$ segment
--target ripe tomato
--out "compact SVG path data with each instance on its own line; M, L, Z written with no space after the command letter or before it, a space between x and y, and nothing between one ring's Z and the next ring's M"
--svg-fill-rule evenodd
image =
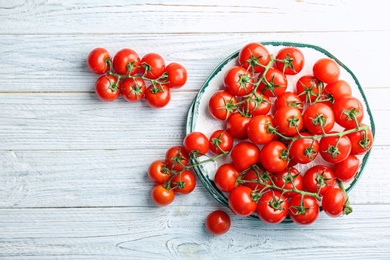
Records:
M315 198L310 196L303 196L299 194L295 194L291 199L289 203L289 215L292 220L296 223L300 225L307 225L311 224L318 218L319 212L319 206Z
M97 80L95 84L95 92L98 98L103 101L107 102L111 102L118 98L119 94L120 96L120 91L118 79L116 77L109 75L101 75Z
M233 213L239 216L245 217L250 215L254 213L255 212L257 207L257 203L253 200L252 195L253 190L250 188L246 186L238 186L230 192L228 199L228 203L229 207Z
M282 222L286 217L288 213L288 202L287 198L278 191L271 190L267 190L261 197L258 202L257 209L256 211L259 219L268 224L278 224Z
M233 190L236 186L236 182L238 177L239 177L240 173L232 164L227 163L218 167L218 168L215 174L214 181L215 184L218 189L224 192L229 192Z
M342 215L344 213L345 205L347 201L347 197L345 193L340 189L335 187L335 188L330 189L323 195L322 202L322 208L327 215L331 217L338 217Z
M304 107L303 103L301 99L296 93L288 91L287 91L281 95L275 100L274 104L275 110L277 110L282 107L285 106L290 106L294 107L298 109L302 112Z
M253 42L246 44L240 51L238 57L238 63L247 70L248 68L252 71L254 70L255 73L263 72L264 71L264 67L269 63L270 59L270 54L267 48L263 45L259 43L255 42Z
M284 192L283 195L287 197L291 197L298 193L293 191L294 189L299 190L303 190L303 178L299 171L295 168L294 167L290 167L278 172L272 174L272 179L274 183L277 187L282 188L286 190L292 190L290 191Z
M145 82L143 79L139 78L133 78L135 79L129 78L125 78L121 83L121 93L125 100L130 102L134 102L139 101L145 96L146 88Z
M334 101L336 100L346 96L351 96L352 94L352 90L349 84L344 80L340 80L340 79L330 84L327 84L325 88L324 89L324 94L328 97L326 98L330 98L331 102L332 103L336 102Z
M340 162L335 164L334 169L334 171L335 177L342 181L346 182L352 180L356 175L358 171L360 164L360 160L354 155L349 155L346 159Z
M159 184L155 186L154 187L151 192L151 196L152 200L156 205L161 206L165 206L173 202L173 201L175 197L175 192L171 189L164 187L164 185L160 184Z
M232 94L236 96L241 96L248 95L253 90L253 86L254 80L252 74L249 72L244 68L240 66L234 66L231 68L225 73L224 78L224 85L228 91Z
M333 60L328 58L320 58L322 59L317 60L313 66L313 74L316 78L325 83L328 84L335 83L333 82L337 81L340 75L340 68L336 61Z
M274 115L273 122L274 127L276 128L278 132L286 136L292 136L296 134L302 130L303 126L303 121L302 114L299 109L296 108L291 106L284 106L277 110Z
M242 171L257 163L259 159L260 150L259 149L256 145L250 142L243 141L234 146L231 152L230 157L231 155L232 164L240 171Z
M163 58L163 57L156 53L148 53L143 56L140 62L141 64L140 70L143 75L144 76L149 79L156 79L158 78L164 73L165 69L165 62Z
M231 225L231 221L229 215L225 212L221 210L217 210L212 212L207 216L205 223L206 228L209 233L213 235L221 235L225 233L229 230Z
M320 81L312 75L305 75L301 77L297 80L296 87L296 91L297 95L301 98L301 100L307 103L310 103L316 100L319 95L319 88L322 88L322 83L318 82Z
M281 95L286 91L288 82L286 77L280 70L272 68L270 68L266 73L264 79L259 85L259 89L268 97L277 97Z
M170 88L178 88L183 87L187 80L187 71L182 65L178 63L173 62L169 64L165 67L165 72L167 76L167 86Z
M153 86L155 85L151 85L146 89L145 96L146 102L150 107L155 108L161 108L166 106L169 102L171 98L170 91L170 89L165 85Z
M166 151L165 158L165 162L167 167L172 170L179 171L183 170L185 166L189 165L189 160L190 160L188 155L184 148L185 147L177 146L172 146Z
M166 182L170 179L171 175L171 172L166 165L165 161L161 160L157 160L153 162L152 162L149 167L148 170L148 177L154 182L160 184L162 184Z
M305 61L304 56L301 50L295 47L285 47L281 49L280 49L276 56L276 58L275 67L282 72L287 75L295 75L299 73L303 68L304 64Z
M272 185L272 182L270 174L266 172L263 168L259 166L255 168L251 168L243 174L240 178L241 178L239 182L246 186L247 186L254 190L260 191L264 189L265 189L266 185L264 184L271 185Z
M300 138L294 141L291 145L289 152L289 157L296 162L302 164L306 164L314 160L317 156L319 149L319 144L318 140L309 138L304 138L306 136L310 136L310 134L301 131L300 135L304 137ZM300 136L296 135L295 138L299 137Z
M364 114L364 109L362 104L356 97L348 96L336 100L333 106L334 116L335 114L335 121L341 126L350 129L357 127L355 120L360 124L362 122Z
M335 122L335 118L332 109L328 106L322 103L315 103L308 106L305 111L303 117L304 124L309 132L314 135L320 135L324 133L329 133L333 129Z
M210 151L217 155L220 154L230 152L233 146L233 138L229 132L225 130L215 130L211 135L209 139L209 147Z
M240 107L243 112L253 116L260 115L266 115L271 109L272 105L270 99L266 96L262 94L258 89L256 93L251 95L249 100L243 103L242 103Z
M264 168L270 172L279 172L283 170L287 167L288 163L288 152L286 146L286 145L279 141L271 141L263 146L263 147L260 154L260 162Z
M209 141L207 137L202 133L200 132L191 132L184 138L183 142L183 146L187 153L192 156L194 157L198 157L207 153L209 149Z
M209 101L208 108L211 115L215 118L221 120L225 120L229 118L232 113L236 110L237 98L226 90L220 90L215 92L212 96Z
M336 179L333 171L328 167L324 165L314 165L314 166L308 169L303 176L303 185L307 191L314 193L318 193L321 196L328 190L333 187L334 187L336 183Z
M258 115L252 118L251 118L247 126L247 135L248 137L253 143L258 144L265 144L269 142L273 139L275 135L271 133L270 134L267 130L269 126L273 127L272 117L271 116L263 115Z
M110 67L109 65L111 62L111 57L109 53L106 49L102 48L94 48L89 54L87 58L87 65L91 72L98 74L102 74L107 73Z
M140 65L140 59L138 55L134 50L126 48L119 50L115 55L113 61L113 67L115 71L119 74L124 75L133 75L137 73L139 69Z
M368 128L368 129L355 132L352 133L347 135L351 142L351 154L358 155L363 154L370 150L373 144L374 137L370 128ZM362 127L365 124L361 124Z
M188 194L192 192L195 188L196 184L196 180L195 176L191 171L187 170L177 174L172 178L171 183L172 186L174 191L179 194Z
M351 143L348 137L344 135L344 136L341 137L337 136L329 136L321 138L320 142L319 143L319 151L323 159L328 162L332 163L336 163L341 162L341 161L346 159L350 153L351 149ZM336 133L334 132L329 132L332 133Z
M248 124L251 120L251 118L244 115L239 112L235 112L228 118L226 128L233 138L241 140L247 139L248 137L247 132L247 128Z

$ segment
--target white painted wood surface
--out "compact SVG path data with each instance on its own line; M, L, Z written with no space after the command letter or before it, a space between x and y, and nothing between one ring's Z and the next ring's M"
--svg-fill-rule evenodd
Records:
M390 259L390 199L388 165L390 154L389 121L388 117L390 88L388 73L390 24L386 1L305 1L174 1L17 1L0 1L0 259L220 259L224 258L299 259L327 258ZM200 183L192 194L178 197L171 206L163 208L155 207L148 196L152 185L146 177L146 170L150 162L163 156L167 148L180 143L184 136L187 111L200 86L221 60L248 42L270 40L303 42L321 46L336 56L354 72L363 87L371 106L376 125L376 138L374 147L362 178L350 195L354 212L346 217L331 220L323 213L315 224L304 228L290 223L273 226L255 220L232 216L232 228L225 236L213 237L204 230L204 220L209 211L224 208L210 196ZM91 49L98 46L105 47L113 53L123 47L133 48L139 53L158 52L167 60L180 62L188 68L189 78L185 87L172 93L172 100L166 108L154 111L143 104L129 104L122 100L106 104L97 100L92 90L96 77L85 67L85 59Z

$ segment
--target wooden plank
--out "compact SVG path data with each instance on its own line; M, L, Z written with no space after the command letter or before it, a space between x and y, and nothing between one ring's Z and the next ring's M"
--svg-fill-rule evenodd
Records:
M301 259L326 258L348 259L353 258L366 259L370 257L377 259L388 259L390 255L389 233L390 223L390 205L384 205L379 208L375 205L366 205L357 207L356 212L343 218L331 219L322 213L317 221L309 226L300 226L290 223L275 225L267 225L256 219L241 218L230 214L232 221L232 226L228 233L215 237L208 234L204 227L204 220L208 212L217 209L218 205L206 206L175 206L163 208L147 207L121 208L25 209L0 209L0 257L14 257L18 259L87 258L101 259L126 258L197 259L219 258L228 256L232 258L250 258L260 255L267 259L279 256L290 258L297 256Z

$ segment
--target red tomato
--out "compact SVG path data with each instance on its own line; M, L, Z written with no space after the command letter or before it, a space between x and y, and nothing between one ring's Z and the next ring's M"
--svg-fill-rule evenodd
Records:
M329 167L322 165L314 165L314 166L308 169L303 176L303 185L307 191L314 193L318 193L321 196L328 190L333 187L334 187L336 183L336 179L334 173Z
M347 201L347 197L346 195L341 189L337 188L332 188L327 191L323 196L322 201L322 208L327 215L331 217L338 217L342 215L344 213L345 205Z
M270 116L262 115L258 115L252 118L251 118L247 126L247 135L248 137L253 143L258 144L265 144L269 142L273 139L275 135L271 133L268 132L268 126L273 127L272 117Z
M240 107L243 112L253 116L260 115L266 115L271 109L272 104L269 98L261 93L260 91L256 91L256 93L250 96L250 97L246 102L242 103Z
M120 94L120 91L118 79L116 77L109 75L101 75L97 80L95 84L95 92L97 96L101 101L110 102L115 101L113 100L117 99Z
M214 181L215 184L218 189L224 192L229 192L233 190L236 186L236 182L239 175L240 175L240 171L239 171L231 164L226 163L218 167L218 168L215 174Z
M318 140L309 138L305 138L305 136L310 136L310 134L301 131L300 135L304 137L300 137L297 135L293 137L298 138L298 139L293 142L290 147L289 153L289 157L296 162L302 164L306 164L314 160L317 156L319 149L319 144Z
M238 57L238 63L243 67L247 69L250 68L251 72L253 69L255 73L263 72L264 71L264 67L269 63L270 59L270 54L267 48L263 45L259 43L255 42L253 42L246 44L240 51Z
M166 182L170 179L171 175L171 172L166 165L165 161L161 160L157 160L153 162L152 162L149 167L148 170L148 177L154 182L160 184L162 184Z
M226 130L230 133L232 137L236 139L243 140L248 138L247 132L247 128L249 121L250 123L251 118L244 115L239 112L234 112L228 119L227 121Z
M194 157L198 157L207 153L209 149L209 141L207 137L202 133L200 132L191 132L184 138L183 142L183 146L187 153L192 156Z
M242 96L250 94L253 89L253 84L254 82L252 74L249 72L244 68L240 66L234 66L231 68L225 73L224 78L224 85L228 91L232 94L236 96Z
M180 171L184 169L184 167L188 165L190 160L188 155L184 148L185 147L177 146L173 146L167 150L165 156L165 160L166 166L170 169L177 171Z
M246 186L239 186L234 189L233 189L229 195L228 199L228 203L229 207L233 213L239 216L245 217L250 215L254 213L255 212L257 207L257 203L253 200L252 195L253 190L250 188Z
M221 120L225 120L229 118L230 116L236 109L237 100L235 96L225 90L220 90L215 92L212 96L209 101L208 108L211 115L215 118Z
M260 191L264 189L266 186L265 184L270 185L272 185L272 182L270 174L266 172L263 168L259 167L257 169L251 168L242 175L240 182L254 190Z
M169 102L171 97L170 93L170 89L166 86L165 85L161 85L157 86L151 85L146 89L145 96L146 102L150 107L155 108L161 108L166 106Z
M346 159L350 153L351 149L351 143L348 137L346 136L339 137L337 136L328 136L326 137L321 138L319 144L319 151L323 159L328 162L332 163L336 163L341 162L341 161ZM336 132L330 132L330 134L331 134Z
M346 182L352 180L356 175L358 171L360 164L360 160L354 155L349 155L346 159L340 162L335 164L334 169L334 171L335 177L342 181Z
M240 171L242 171L257 163L259 159L260 150L259 149L256 145L250 142L243 141L234 146L231 152L230 157L231 155L232 164Z
M276 128L278 132L286 136L292 136L296 134L302 130L303 126L303 121L302 114L299 109L289 106L284 106L277 110L274 115L273 122L274 127Z
M187 71L181 64L173 62L173 63L168 64L165 69L165 72L167 76L167 86L170 88L178 88L183 87L187 80Z
M304 64L305 61L304 56L301 50L295 47L285 47L281 49L280 49L276 56L276 60L275 64L276 68L284 73L284 74L289 75L295 75L299 73L303 68Z
M87 60L87 65L91 72L98 74L102 74L107 73L110 67L109 65L111 62L111 57L109 53L106 49L102 48L94 48L89 54Z
M373 144L374 137L370 128L367 128L369 129L354 132L350 134L347 135L351 142L351 154L358 155L363 154L370 150ZM363 124L361 124L361 126L366 126Z
M130 102L134 102L139 101L145 96L146 88L145 82L143 79L139 78L125 78L121 83L121 93L125 100Z
M233 146L233 138L229 132L225 130L215 130L211 135L209 139L209 147L210 151L217 155L220 154L230 152Z
M335 114L335 121L341 126L350 129L357 127L355 120L360 124L362 122L364 114L364 109L362 104L356 97L348 96L336 100L333 106L334 116Z
M299 171L295 168L294 167L290 167L278 172L272 174L272 178L274 183L277 187L282 188L286 190L290 190L291 191L284 192L283 195L287 197L291 197L298 193L292 190L295 190L293 189L299 190L303 190L303 178Z
M188 170L184 170L183 172L177 174L172 178L171 183L172 186L174 191L179 194L188 194L192 192L195 188L196 184L196 180L195 176L192 172Z
M213 235L221 235L225 233L229 230L231 225L231 221L229 215L225 212L221 210L217 210L212 212L207 216L205 223L206 228L209 233Z
M264 79L259 85L259 89L268 97L276 97L280 96L286 91L287 85L288 84L286 76L279 70L272 68L270 68L266 73Z
M315 62L313 66L313 74L316 78L325 83L328 84L335 83L333 82L337 81L340 75L340 68L336 61L333 60L328 58L322 58Z
M113 61L113 67L115 71L119 74L124 75L133 75L137 73L140 66L140 59L138 55L134 50L126 48L119 50L115 55Z
M290 106L294 107L298 109L302 112L303 110L303 103L300 97L295 93L288 91L287 91L281 95L275 100L274 104L275 110L277 110L282 107L285 106Z
M308 106L303 115L304 124L309 132L314 135L320 135L325 133L329 133L333 128L335 123L335 118L332 109L328 106L322 103L315 103Z
M322 84L318 79L311 75L305 75L301 77L297 80L296 86L296 90L297 94L301 99L303 101L307 103L310 103L315 101L319 95L319 88L322 88Z
M161 184L155 185L151 192L151 197L154 203L159 206L165 206L173 202L173 201L175 197L175 193L172 189L168 189Z
M307 225L311 224L318 218L319 212L319 206L315 198L310 196L303 196L299 194L295 194L291 199L289 205L289 215L292 220L296 223L300 225Z
M288 163L288 153L286 145L279 141L271 141L263 146L263 147L260 154L260 162L264 168L270 172L279 172L283 170L287 167Z
M158 79L164 73L165 69L165 62L163 58L163 57L156 53L148 53L143 56L140 62L141 64L140 70L143 75L144 76L149 79Z
M342 98L346 96L351 96L352 94L352 90L349 84L344 80L340 80L340 79L331 84L327 84L324 90L324 94L329 98L331 99L331 103L334 103L335 100Z
M271 190L267 190L261 197L258 202L257 209L256 211L259 219L268 224L278 224L282 222L286 217L288 213L288 202L287 198L278 191Z

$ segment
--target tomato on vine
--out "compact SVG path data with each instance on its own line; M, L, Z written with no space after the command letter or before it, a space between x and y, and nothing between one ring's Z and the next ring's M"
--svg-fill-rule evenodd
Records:
M145 97L146 89L145 81L143 79L139 78L134 78L136 79L130 78L125 78L121 83L121 91L120 91L125 100L130 102L134 102L139 101Z
M111 102L118 98L120 94L120 89L118 80L116 77L109 75L101 75L97 80L95 84L95 92L98 98L103 101L107 102Z
M244 68L240 66L235 66L231 68L225 73L224 80L224 85L228 91L232 94L236 96L244 96L250 94L253 88L254 79L251 73L249 72Z
M265 144L261 150L260 157L260 162L264 168L270 172L279 172L283 170L287 167L288 163L288 151L286 145L279 141L272 141L266 144Z
M151 197L154 203L159 206L164 206L168 205L172 203L175 197L175 193L172 189L166 188L163 184L159 184L155 186L154 187L151 192Z
M188 194L192 192L195 189L196 185L196 180L195 176L192 172L188 170L185 170L173 176L170 183L175 193L182 194Z
M190 159L187 153L184 148L185 147L179 146L172 146L166 151L165 156L165 160L166 166L170 169L177 171L182 171L189 163Z
M347 136L345 135L341 136L335 135L331 135L321 138L321 139L319 143L319 151L323 159L328 162L332 163L336 163L341 162L341 161L346 159L350 153L351 149L351 142ZM330 134L336 134L336 132L330 132Z
M291 199L289 203L289 215L292 220L296 223L300 225L308 225L312 223L318 218L319 212L319 206L315 198L310 196L300 195L302 194L295 194Z
M287 91L286 92L279 96L277 98L274 103L274 107L276 111L277 110L282 107L285 106L291 106L296 108L303 112L304 105L301 99L295 92Z
M269 68L269 69L265 74L264 80L259 84L259 89L268 97L276 97L280 96L286 91L288 82L286 77L280 70L273 68Z
M347 135L351 142L351 154L356 155L360 155L365 153L369 151L371 148L373 144L373 134L370 128L369 129L367 125L367 129L362 130L354 132L351 133ZM361 124L362 127L366 126L365 124Z
M238 62L243 68L251 70L249 71L254 71L256 73L263 72L265 67L267 66L270 60L270 54L267 48L263 45L259 43L255 42L252 42L247 44L243 47L241 49L238 56Z
M151 107L154 108L161 108L166 106L169 102L171 98L170 89L165 85L151 85L147 87L145 94L146 103Z
M227 91L225 90L219 90L221 91L216 91L212 96L209 101L208 108L211 115L215 118L221 120L227 120L231 115L237 108L236 105L238 102L236 97Z
M259 159L260 151L258 147L254 144L250 142L244 141L243 141L234 146L230 154L232 162L233 165L240 171L246 170L247 169L251 166L257 163Z
M250 140L251 141L256 144L264 144L268 143L272 140L274 139L275 135L267 129L272 128L273 128L273 121L271 116L265 115L257 115L250 119L250 120L247 126L247 136Z
M291 106L284 106L280 108L275 112L273 120L273 124L277 131L283 135L287 136L291 136L295 135L301 131L304 125L303 123L303 119L302 114L299 109L296 108Z
M327 166L323 165L315 165L313 166L307 170L303 176L303 185L307 191L314 193L318 193L321 197L326 191L335 186L336 182L336 178L334 173L332 169Z
M322 202L322 208L327 215L331 217L338 217L344 214L349 214L352 210L352 209L349 205L349 204L347 196L344 191L339 188L336 187L329 190L323 195Z
M328 106L322 103L315 103L308 106L303 114L303 118L304 124L309 132L314 135L319 135L323 134L328 133L333 129L335 122L335 117L332 109Z
M214 181L214 182L218 189L224 192L229 192L233 190L237 185L237 178L239 177L240 173L233 165L229 163L222 164L224 165L219 166L215 174Z
M111 61L111 57L108 51L104 48L94 48L89 54L87 58L87 65L91 72L98 74L104 74L108 72L110 68Z
M344 182L346 182L352 180L356 175L360 166L360 161L356 156L351 154L344 160L340 162L335 164L334 169L334 173L336 178Z
M226 153L230 152L233 146L233 138L230 133L226 130L215 130L211 135L209 139L209 147L210 151L217 155L219 154Z
M178 63L172 62L165 67L165 72L167 76L166 81L167 81L166 85L170 88L181 88L186 83L187 79L187 71L185 67Z
M311 138L310 139L311 135L305 132L301 132L300 135L293 136L298 139L292 141L289 152L289 157L296 162L302 164L306 164L312 162L317 156L319 152L319 144L318 140Z
M148 175L149 179L156 183L161 184L162 184L168 181L172 175L171 171L167 166L165 161L161 160L157 160L153 162L152 162L149 167L148 170Z
M239 216L245 217L250 215L254 213L255 212L257 208L257 204L253 199L253 190L250 188L246 186L238 186L230 192L228 199L228 204L230 208L233 213Z
M259 198L256 211L259 219L268 224L278 224L282 222L286 217L288 213L288 202L287 198L283 194L278 191L272 190L268 190Z
M294 167L290 167L278 172L276 172L272 174L272 181L273 179L275 185L281 189L290 190L285 192L282 194L287 197L291 197L295 195L297 190L302 191L304 186L303 185L303 178L299 171L295 168Z
M296 84L296 92L300 99L305 102L310 104L311 103L315 101L320 95L320 93L322 88L322 84L317 78L312 75L304 75L299 78Z
M113 59L113 67L115 71L119 74L124 75L134 75L137 73L140 66L140 59L137 53L133 50L128 48L124 48L124 49L119 50L115 55Z
M187 153L193 157L198 157L204 155L208 152L209 148L209 141L207 137L201 132L191 132L184 138L183 142L183 146Z
M295 75L299 73L303 68L305 61L304 55L303 54L301 50L295 47L284 47L277 52L275 63L275 67L282 72L287 75Z
M328 58L321 58L314 63L313 68L313 74L316 78L325 83L328 84L335 83L333 82L337 81L340 75L340 68L337 62L332 59Z
M251 120L251 118L239 112L234 112L227 120L226 129L231 135L232 137L236 139L243 140L248 138L247 129L248 125Z
M364 109L362 103L355 97L347 96L336 100L333 106L333 109L335 117L335 121L341 126L347 129L351 129L359 126L363 119L364 113Z
M165 69L165 63L164 58L160 55L156 53L148 53L144 55L140 61L140 70L144 77L146 77L150 79L158 79L164 73Z

